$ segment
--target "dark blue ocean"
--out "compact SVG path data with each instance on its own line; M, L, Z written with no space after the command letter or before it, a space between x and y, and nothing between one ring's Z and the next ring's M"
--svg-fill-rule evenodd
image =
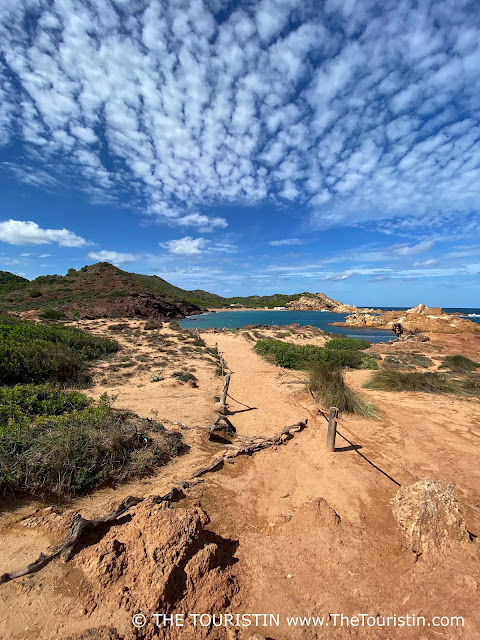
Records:
M346 314L316 311L262 310L243 310L241 311L225 311L192 316L180 321L180 325L184 328L225 328L234 329L250 324L273 325L283 325L297 323L302 326L309 325L316 327L324 331L354 337L363 338L373 343L383 342L396 338L391 330L365 329L350 327L331 327L328 323L345 321ZM475 322L480 323L480 309L452 309L445 308L446 312L458 313ZM405 310L407 307L389 307L382 310Z

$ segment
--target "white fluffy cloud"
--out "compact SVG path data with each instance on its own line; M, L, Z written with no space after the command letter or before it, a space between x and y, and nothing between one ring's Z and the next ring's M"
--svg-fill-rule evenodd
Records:
M197 238L193 238L189 236L184 237L179 239L174 239L160 244L160 246L167 249L171 254L179 256L197 256L201 255L203 250L209 241L201 237Z
M136 262L139 258L135 255L130 253L125 253L114 251L103 250L96 252L91 252L87 255L90 259L104 262L110 262L115 265L127 264Z
M88 243L85 239L66 229L41 229L38 224L32 221L21 221L10 219L0 223L0 240L13 245L39 245L56 243L60 246L65 247L82 247Z
M144 0L140 3L51 0L25 0L0 4L0 144L8 144L14 137L23 145L16 159L5 166L21 180L51 190L63 183L85 189L94 203L125 201L169 224L206 232L227 227L224 217L208 215L207 209L222 204L306 205L316 227L406 218L423 225L426 214L433 225L440 214L452 220L477 207L480 197L480 28L473 18L475 7L467 0L383 1L304 3L294 0L269 0L236 3L226 17L219 2L204 0Z

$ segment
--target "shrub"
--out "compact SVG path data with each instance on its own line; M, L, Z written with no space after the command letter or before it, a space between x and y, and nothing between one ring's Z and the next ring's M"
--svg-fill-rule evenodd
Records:
M54 381L61 382L86 380L86 362L118 350L118 345L109 339L90 335L75 328L54 324L44 324L21 320L12 316L1 316L0 321L0 384L9 384Z
M456 380L444 375L433 372L404 372L391 369L381 369L373 374L369 381L362 385L366 388L390 391L417 391L429 393L453 393L465 395L479 395L480 391L480 381L473 379Z
M173 320L169 322L168 327L173 330L178 331L181 329L179 323L175 320Z
M269 359L279 366L295 369L307 369L314 363L323 364L332 367L339 367L375 369L379 367L373 358L357 351L326 349L313 345L299 345L272 339L262 339L257 342L254 349L261 355Z
M326 349L343 350L361 350L369 348L372 345L367 340L345 336L340 337L336 337L326 342L325 347Z
M49 308L42 311L39 315L40 318L50 320L54 320L56 321L65 318L65 314L63 311L56 309Z
M440 368L446 368L453 372L466 373L474 372L479 365L480 364L468 358L461 355L450 355L446 356Z
M29 296L32 298L36 298L42 296L42 291L37 289L34 289L29 292Z
M325 408L336 407L342 412L351 413L364 417L371 418L375 417L376 413L376 409L374 405L368 402L346 384L342 369L334 369L324 365L314 364L311 369L309 380L309 386L315 397L319 398Z
M152 374L150 378L150 381L153 382L158 382L164 380L164 377L160 374L156 373L158 374Z
M57 387L48 384L40 385L29 384L10 387L0 387L0 429L12 428L21 424L28 424L37 416L58 415L86 408L91 402L89 398L78 392L66 392Z
M156 321L158 320L147 320L147 321L144 326L144 330L153 330L162 328L162 322Z
M127 323L120 323L116 324L112 324L107 327L108 330L114 332L120 332L127 329L130 329L130 325Z
M39 416L28 425L23 421L12 423L0 429L0 488L5 492L9 490L20 490L31 493L40 491L63 495L82 493L93 489L107 480L120 480L130 476L148 472L160 463L165 463L181 449L182 443L179 434L162 431L153 439L147 436L146 430L154 430L148 422L128 412L111 409L108 398L103 397L97 406L90 406L59 415Z
M197 379L195 375L190 372L186 371L182 371L178 372L173 372L172 376L183 382L187 382L191 380L195 382L197 381Z

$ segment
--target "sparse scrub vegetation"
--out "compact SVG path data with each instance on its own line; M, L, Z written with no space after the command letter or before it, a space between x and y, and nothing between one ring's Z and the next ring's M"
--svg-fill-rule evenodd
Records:
M261 355L269 359L279 366L294 369L307 369L314 363L321 364L332 367L346 367L354 369L376 369L378 366L374 358L358 351L351 350L327 349L313 345L299 345L272 339L262 339L257 342L254 349Z
M337 368L333 368L315 363L310 370L309 383L309 388L317 399L319 399L324 407L336 407L342 412L349 413L368 418L373 418L377 415L375 406L367 401L349 387L345 381L343 371Z

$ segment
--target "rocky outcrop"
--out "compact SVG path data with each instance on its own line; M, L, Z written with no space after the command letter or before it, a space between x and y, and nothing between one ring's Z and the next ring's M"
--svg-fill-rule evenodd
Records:
M95 306L89 306L79 305L74 307L79 313L81 318L91 319L96 318L131 318L165 320L178 319L192 314L201 313L202 309L193 304L186 301L173 301L164 296L158 296L146 293L129 292L127 295L120 297L113 301L102 299L96 301Z
M156 612L167 614L183 614L187 620L190 612L218 614L228 609L238 589L238 583L232 568L235 563L234 553L236 546L233 541L221 537L206 529L209 518L199 505L184 509L156 503L155 498L149 498L131 510L129 518L124 523L110 529L97 544L90 545L75 556L75 565L84 575L88 585L83 602L88 615L96 610L98 619L111 626L99 637L107 639L132 638L132 616L141 612L146 616L145 623L137 630L135 637L143 640L183 638L190 640L206 638L210 640L224 640L223 629L195 628L187 622L180 631L174 627L156 627L152 614ZM79 636L83 638L97 637L92 629L92 636ZM116 614L113 620L109 615L113 610Z
M377 328L390 329L395 324L401 324L406 333L480 333L480 325L464 318L451 314L446 313L440 308L429 308L422 303L405 311L391 311L378 314L364 313L357 312L346 317L345 323L334 323L338 326L347 326L369 328Z
M291 310L310 310L329 311L339 313L353 313L374 311L371 309L359 309L354 305L344 304L330 298L322 293L306 293L296 300L287 303L287 307Z

